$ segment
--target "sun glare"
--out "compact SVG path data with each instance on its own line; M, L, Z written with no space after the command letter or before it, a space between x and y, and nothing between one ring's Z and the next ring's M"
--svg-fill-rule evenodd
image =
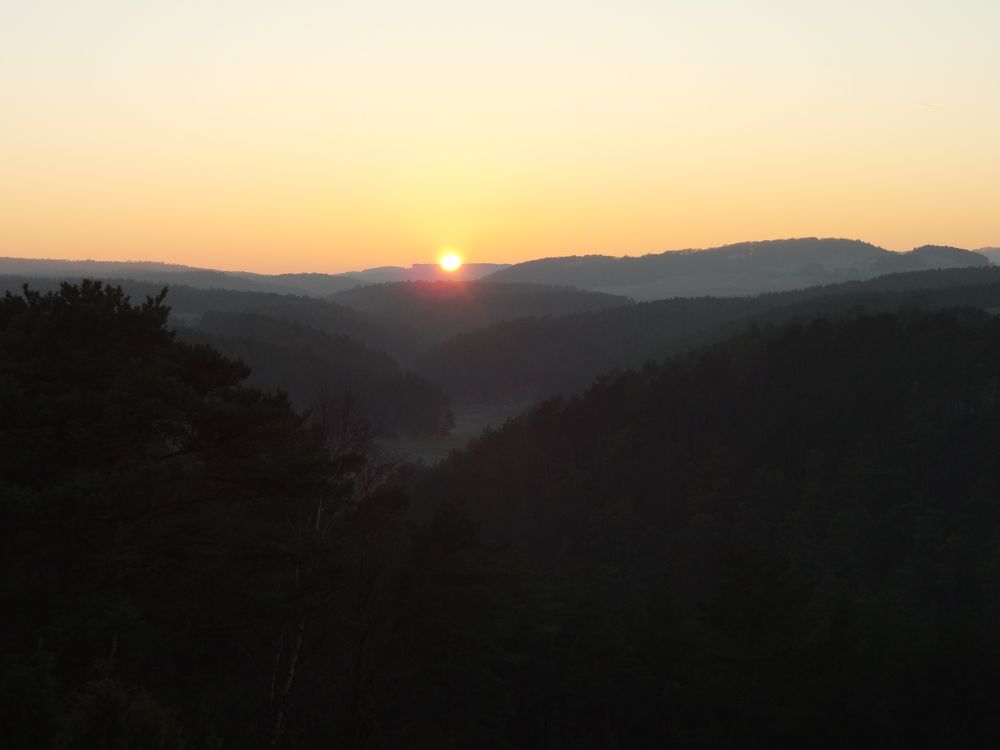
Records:
M453 272L460 268L463 262L462 258L457 254L453 252L448 252L439 258L439 264L442 269L447 272Z

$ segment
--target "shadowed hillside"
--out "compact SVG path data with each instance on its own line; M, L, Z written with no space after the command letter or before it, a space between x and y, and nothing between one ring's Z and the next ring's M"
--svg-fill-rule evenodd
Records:
M521 720L538 729L523 746L550 747L541 728L557 721L566 747L862 747L881 736L884 747L993 746L1000 738L991 705L1000 664L994 628L1000 612L998 538L1000 531L1000 319L969 310L923 314L862 316L837 322L821 319L774 329L756 329L710 349L602 380L580 398L546 403L476 441L426 476L418 494L423 510L466 517L492 543L524 550L544 572L558 605L551 610L554 653L543 646L525 661L531 677L519 683Z
M489 263L465 263L453 271L444 271L438 264L416 263L409 267L389 266L365 269L360 271L352 271L341 274L343 278L350 279L357 285L365 285L401 282L426 281L472 281L509 267L509 264Z
M207 344L228 357L240 359L250 367L249 385L268 390L279 389L287 393L293 406L312 413L348 400L382 435L441 436L453 425L448 396L438 387L411 372L401 369L391 357L344 336L336 336L293 322L251 313L207 312L191 327L181 326L177 331L182 341Z
M369 320L365 315L335 303L301 296L218 290L201 290L180 286L169 288L167 300L171 325L179 331L182 340L210 345L229 356L243 359L251 368L249 382L256 387L285 390L296 409L315 412L348 399L354 403L359 416L369 421L380 435L441 436L453 424L449 397L440 388L401 366L394 357L412 358L416 345L402 330L392 324ZM56 280L0 277L0 290L20 295L25 281L35 290L54 291L60 287ZM122 286L130 295L157 295L161 288L149 282L123 281Z
M439 282L402 282L358 287L335 295L333 301L357 310L373 318L387 320L410 331L415 338L430 344L455 334L507 320L530 316L562 316L583 311L608 309L629 304L631 300L619 296L570 288L530 284L443 281Z
M640 365L648 359L656 360L680 349L719 339L751 320L776 320L821 312L843 312L858 308L887 310L910 306L941 307L964 304L989 309L1000 306L1000 268L963 268L889 275L872 280L749 297L675 298L550 319L520 319L461 334L433 347L422 357L419 369L431 379L444 385L458 402L498 402L536 399L583 389L597 375L616 368Z
M356 311L329 301L298 295L213 289L198 289L182 285L169 286L171 316L175 322L191 323L207 312L252 313L302 324L329 334L348 336L373 348L389 352L396 356L409 357L415 353L415 345L398 327L374 321ZM61 280L54 278L11 276L0 276L0 292L8 291L17 294L25 283L40 291L53 291L59 288ZM163 287L162 283L117 279L112 281L122 287L126 293L138 297L157 294ZM68 281L80 281L71 277Z

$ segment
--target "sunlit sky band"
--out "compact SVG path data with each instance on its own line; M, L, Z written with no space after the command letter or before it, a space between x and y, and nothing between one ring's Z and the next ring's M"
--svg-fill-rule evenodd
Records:
M436 260L445 246L459 248L466 261L511 261L548 255L593 253L636 254L753 239L814 235L862 238L896 250L931 242L976 247L1000 242L1000 2L547 2L21 2L5 3L0 28L0 255L73 258L146 259L258 271L333 270Z

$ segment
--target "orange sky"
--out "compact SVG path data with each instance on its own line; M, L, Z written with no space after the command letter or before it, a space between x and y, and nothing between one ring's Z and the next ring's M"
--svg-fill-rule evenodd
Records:
M149 2L37 0L14 3L0 28L0 256L157 260L254 271L332 271L434 260L443 246L459 247L468 261L508 261L572 253L635 254L753 239L816 235L861 238L898 250L925 243L1000 246L1000 2L859 2L716 2L504 2Z

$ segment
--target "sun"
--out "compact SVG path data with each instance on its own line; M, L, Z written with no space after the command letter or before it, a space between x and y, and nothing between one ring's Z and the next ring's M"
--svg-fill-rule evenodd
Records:
M445 271L450 273L459 269L463 262L461 256L454 252L447 252L440 257L439 262L440 267Z

